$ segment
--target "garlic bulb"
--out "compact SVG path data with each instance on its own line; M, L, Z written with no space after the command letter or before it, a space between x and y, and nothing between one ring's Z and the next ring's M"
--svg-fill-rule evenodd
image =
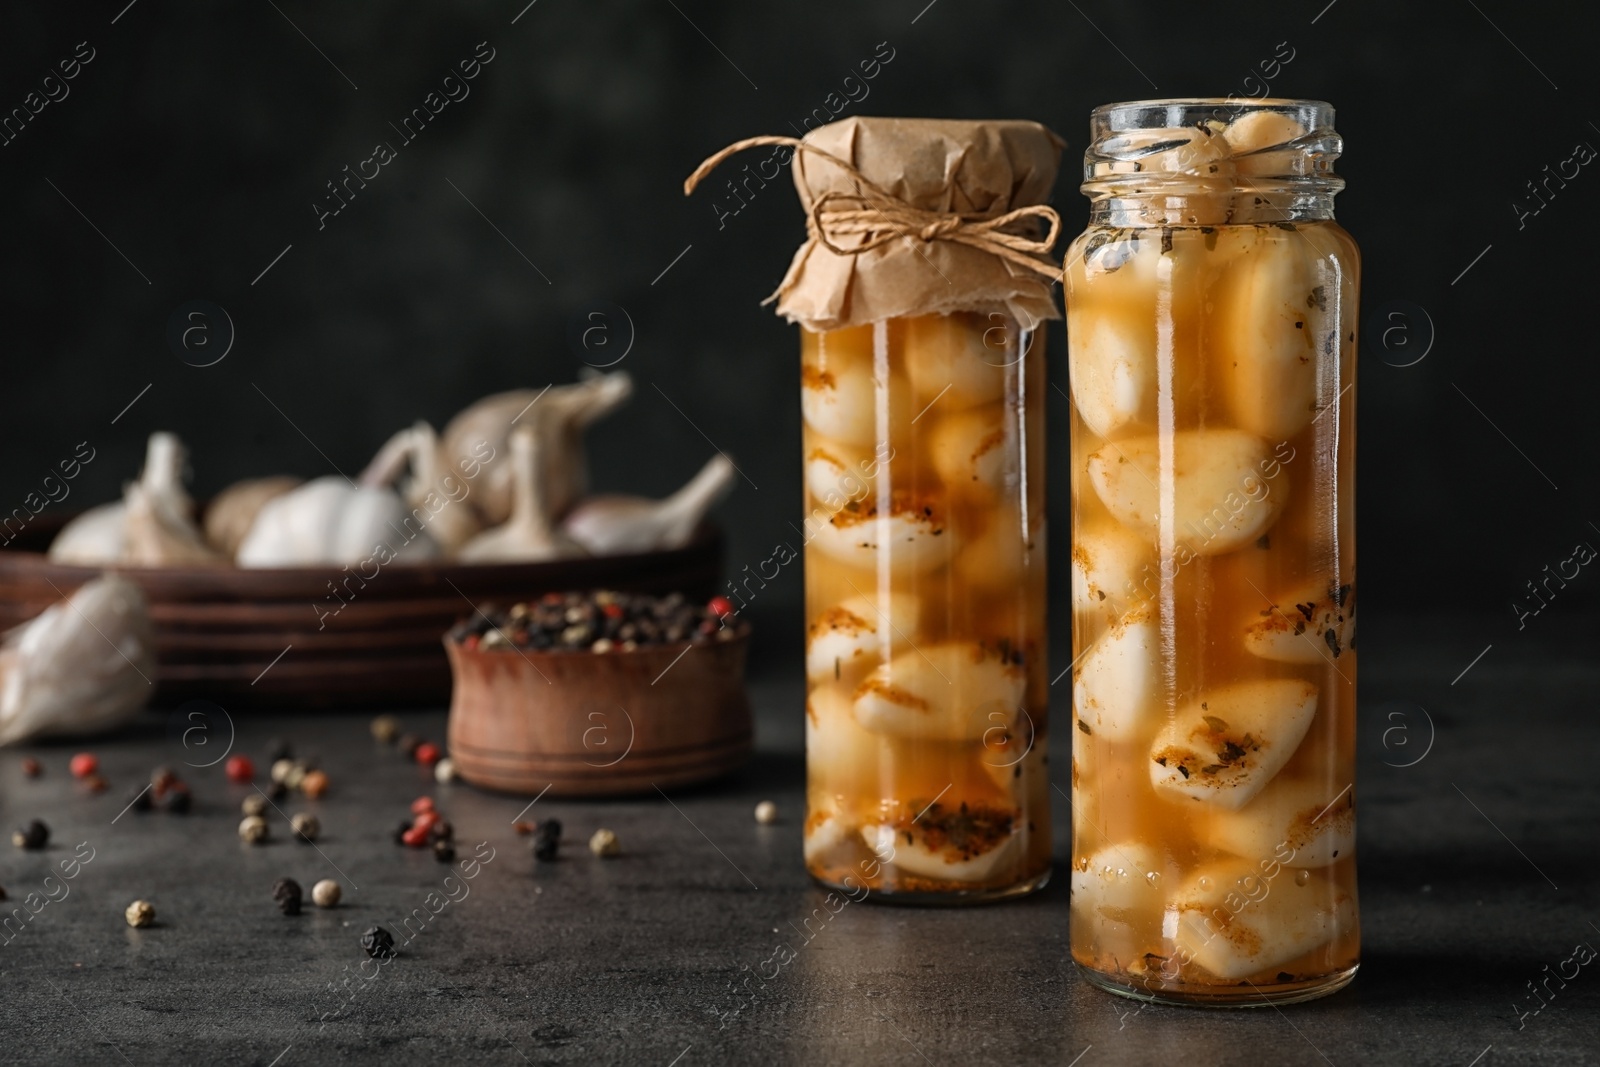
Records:
M529 422L536 426L545 490L545 504L551 515L563 515L587 489L587 471L581 434L591 424L617 408L632 395L631 377L623 371L543 390L517 390L485 397L457 414L444 429L440 452L441 462L461 468L483 463L484 470L472 496L475 508L486 524L505 523L512 513L514 476L508 464L492 462L506 451L513 428Z
M121 576L110 574L84 584L68 599L56 603L34 619L10 631L0 646L0 744L9 744L41 736L85 734L112 727L136 712L151 697L156 671L153 632L140 588Z
M231 559L262 508L266 502L287 492L301 484L301 479L292 476L277 475L239 481L226 488L213 499L205 511L203 529L206 540L214 548Z
M731 489L736 467L721 453L712 457L691 481L665 500L616 495L592 497L579 504L561 525L565 534L595 555L635 553L678 548L687 543L706 512Z
M51 561L82 565L100 565L122 561L126 547L124 526L127 514L125 502L115 502L91 508L65 525L52 542L49 552ZM191 521L195 506L182 485L186 451L176 435L157 431L148 438L146 456L139 482L148 492L164 500L167 513Z
M95 566L120 561L125 545L124 534L125 506L122 500L95 506L83 512L65 524L52 541L47 554L53 562L78 565Z
M440 553L437 545L423 528L424 524L391 489L354 486L338 475L313 480L264 504L239 549L234 561L241 567L278 567L327 564L350 565L371 560L380 565L396 560L409 561L434 558Z
M477 535L461 548L457 558L467 562L534 562L585 555L584 547L555 529L545 504L547 491L534 425L517 427L510 437L511 460L510 469L514 473L512 514L507 522Z
M124 500L125 505L123 562L137 566L219 566L229 561L206 543L199 529L192 520L176 509L170 496L150 489L139 482L126 486Z
M467 541L483 529L483 522L468 500L474 477L481 469L481 464L464 465L458 470L443 457L436 432L427 421L419 421L412 426L393 435L360 475L359 483L364 486L379 487L393 485L407 466L411 476L401 483L399 491L414 513L424 520L424 527L445 554L452 555Z

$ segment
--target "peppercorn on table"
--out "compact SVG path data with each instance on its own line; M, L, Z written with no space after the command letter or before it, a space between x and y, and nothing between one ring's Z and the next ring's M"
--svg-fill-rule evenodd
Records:
M3 847L0 972L11 1008L6 1063L407 1064L1070 1064L1290 1064L1594 1062L1600 1036L1594 892L1600 873L1592 842L1600 791L1590 766L1600 735L1591 697L1600 668L1577 642L1499 647L1453 687L1448 682L1503 619L1388 619L1375 609L1365 621L1360 776L1364 962L1352 986L1317 1003L1240 1014L1139 1004L1104 995L1076 976L1068 949L1069 817L1065 761L1050 761L1054 874L1044 891L1009 904L905 909L812 882L802 862L804 686L800 668L752 677L759 738L753 764L724 783L623 801L555 801L493 795L448 781L371 736L367 715L260 716L195 724L150 712L137 729L113 739L0 753L0 802L11 827L47 824L44 848ZM270 789L274 738L325 773L322 796ZM188 798L188 812L128 798L162 764L177 773L165 792ZM237 835L243 800L261 786L270 833L253 845ZM438 827L453 826L453 850L396 845L396 825ZM445 737L443 711L397 716L414 743ZM67 768L76 752L91 749L109 789L95 793ZM223 752L253 757L255 784L230 781ZM320 823L314 842L297 839L289 819L305 811ZM755 815L763 800L777 808L770 824Z

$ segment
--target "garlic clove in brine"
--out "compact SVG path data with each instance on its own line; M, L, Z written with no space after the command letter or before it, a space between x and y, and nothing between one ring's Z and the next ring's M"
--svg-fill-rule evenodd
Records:
M731 489L737 468L728 457L720 453L712 457L691 481L665 500L615 495L592 497L580 503L561 524L564 534L595 556L675 549L686 545L708 510Z
M203 530L207 543L230 559L234 556L261 509L268 501L284 494L302 484L302 479L287 474L242 480L230 485L211 500L204 513Z
M534 424L520 426L511 434L509 443L515 491L511 516L507 522L478 534L459 549L458 558L466 562L537 562L586 555L584 547L555 528L546 505L547 484L543 466L540 462Z
M34 619L8 632L0 649L0 745L37 737L87 734L115 726L143 706L152 695L156 666L154 638L143 593L130 581L113 573L84 584L67 599L55 603Z

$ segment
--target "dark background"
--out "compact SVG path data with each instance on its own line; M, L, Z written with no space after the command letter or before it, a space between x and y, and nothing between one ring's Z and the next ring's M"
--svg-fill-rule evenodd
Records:
M1583 573L1519 634L1511 601L1582 539L1600 545L1592 438L1594 355L1586 323L1594 278L1586 171L1522 221L1512 204L1580 141L1599 145L1591 26L1546 1L1399 3L723 3L722 0L310 5L302 1L14 5L0 40L0 112L15 107L83 40L96 56L1 154L6 448L0 451L0 511L18 504L80 440L99 453L60 508L77 508L113 497L155 428L178 431L192 449L196 495L206 496L241 476L355 472L389 433L421 416L438 426L480 394L567 380L624 350L629 325L611 310L611 347L587 352L572 340L572 325L604 305L625 309L634 343L618 367L635 375L637 395L590 440L598 488L662 495L693 474L712 449L703 432L749 475L719 512L730 536L729 572L764 559L778 540L791 539L800 498L796 331L762 307L804 233L792 188L776 182L720 228L713 205L720 181L686 201L681 180L706 154L754 133L789 133L886 41L894 56L845 113L1037 118L1071 142L1053 201L1074 234L1087 216L1077 180L1089 112L1094 105L1154 96L1262 93L1261 63L1292 48L1271 94L1328 99L1337 106L1348 188L1338 216L1364 249L1363 310L1369 321L1409 301L1388 359L1401 363L1423 349L1426 315L1438 333L1422 362L1401 369L1365 345L1360 385L1360 534L1367 618L1482 610L1499 614L1460 640L1463 664L1484 644L1536 641L1551 613L1582 621L1600 578ZM206 299L225 308L238 329L232 352L214 367L190 367L167 345L167 319L184 301ZM399 123L482 40L495 50L469 95L403 147L388 123ZM767 649L797 660L799 568L788 568L752 605ZM320 232L312 205L380 140L398 148L398 157ZM1064 589L1067 528L1064 400L1052 395L1054 585ZM1059 329L1050 338L1051 377L1064 387L1064 347ZM1387 632L1397 656L1409 634L1398 623Z

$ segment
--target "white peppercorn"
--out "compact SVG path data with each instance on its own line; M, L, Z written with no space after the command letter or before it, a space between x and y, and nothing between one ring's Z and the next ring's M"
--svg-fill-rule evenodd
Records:
M320 832L320 823L315 815L305 812L295 813L291 820L291 827L295 835L304 843L310 843L316 839Z
M442 757L434 766L434 776L439 783L446 784L453 781L458 777L456 767L451 757Z
M252 844L259 844L267 838L269 831L269 826L265 819L258 815L251 815L244 818L239 825L238 832L241 839Z
M765 824L771 824L776 822L778 817L778 808L772 801L764 800L755 807L755 818L758 823Z
M151 925L155 917L155 910L152 904L144 900L136 900L127 906L125 910L125 920L130 927L141 928Z
M268 800L266 796L258 792L246 796L241 803L241 811L246 816L264 816L268 806Z
M611 829L601 828L594 833L589 842L590 849L596 856L605 857L614 857L620 854L620 843L618 837Z
M333 908L339 903L342 896L342 888L339 882L331 879L324 879L315 883L312 889L312 899L316 906L323 908Z

